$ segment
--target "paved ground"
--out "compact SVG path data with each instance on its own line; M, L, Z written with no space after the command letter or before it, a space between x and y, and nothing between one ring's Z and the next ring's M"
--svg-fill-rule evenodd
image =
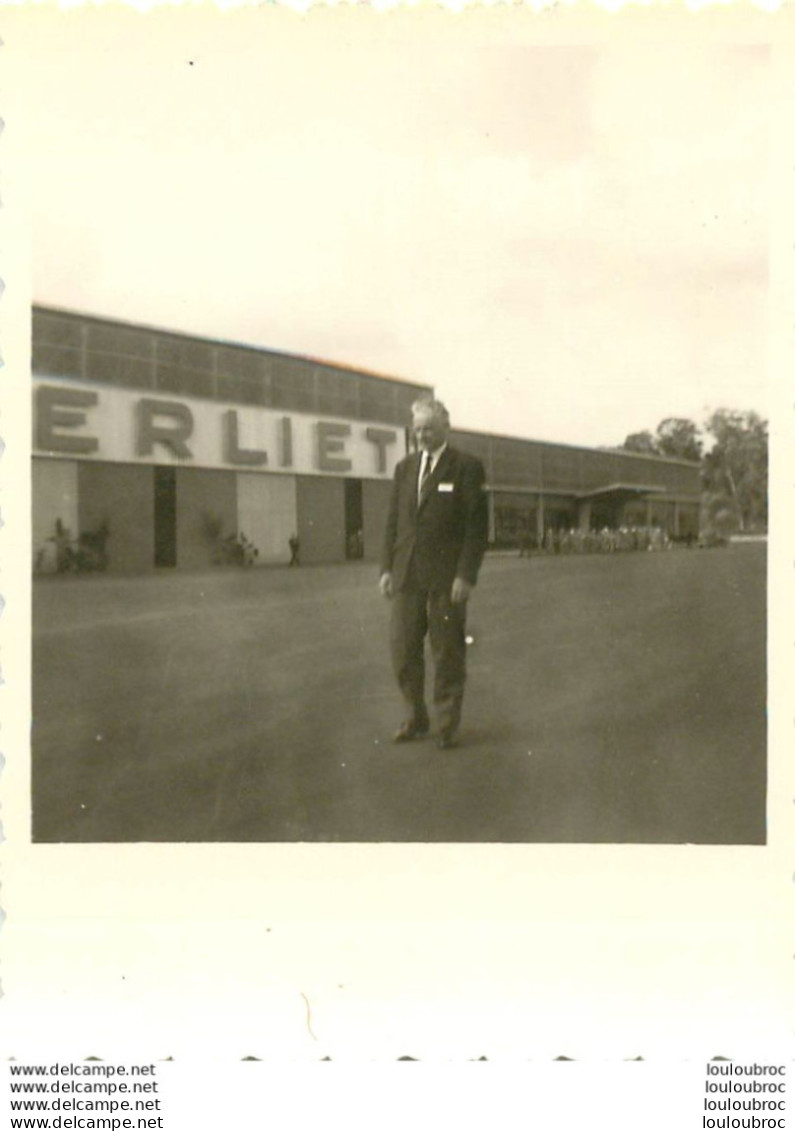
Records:
M470 611L470 676L460 750L440 753L431 741L396 747L389 740L401 712L387 662L387 606L376 593L372 566L356 565L123 578L52 578L34 584L34 837L40 841L343 841L763 843L765 836L765 550L760 544L725 549L523 560L517 557L488 559Z

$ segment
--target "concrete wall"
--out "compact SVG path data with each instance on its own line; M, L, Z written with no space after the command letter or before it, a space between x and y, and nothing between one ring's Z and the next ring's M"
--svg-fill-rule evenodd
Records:
M363 510L364 556L365 560L376 562L380 560L387 514L392 487L391 483L364 480L363 485Z
M176 472L177 548L177 568L205 568L214 564L213 543L208 537L206 518L220 519L221 525L220 537L237 533L237 498L235 473L222 471L179 467Z
M78 532L78 465L76 461L40 458L32 461L32 549L34 568L37 572L54 572L56 567L56 553L53 538L55 531L56 520L60 519L72 539L76 539Z
M259 551L256 564L288 563L290 558L288 540L298 529L296 489L296 477L250 473L240 473L237 477L237 529L253 542Z
M302 563L345 561L344 496L344 481L340 479L325 479L301 476L296 479L297 493L298 535L300 542Z
M110 532L107 544L108 570L122 572L141 572L154 568L154 475L152 467L84 462L78 464L78 511L80 532L94 532L107 520Z

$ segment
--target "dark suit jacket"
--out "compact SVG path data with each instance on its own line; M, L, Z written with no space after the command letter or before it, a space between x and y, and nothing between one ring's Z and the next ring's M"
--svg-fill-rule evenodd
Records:
M418 501L417 490L421 453L414 453L399 463L396 469L386 527L381 571L392 573L394 586L398 591L410 584L436 590L450 588L456 576L474 586L486 547L488 535L488 508L484 487L485 475L482 463L477 459L447 446L423 490L422 500Z

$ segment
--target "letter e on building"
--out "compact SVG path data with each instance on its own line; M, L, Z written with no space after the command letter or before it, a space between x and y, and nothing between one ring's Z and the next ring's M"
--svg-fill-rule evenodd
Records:
M35 446L42 451L75 454L90 454L98 451L99 443L96 437L85 435L65 434L56 429L75 429L83 427L87 422L86 412L80 411L94 406L98 403L98 394L94 391L43 385L36 390L36 413Z
M318 454L318 466L321 471L336 472L347 472L351 470L352 466L351 460L344 456L345 449L344 438L350 436L351 432L350 425L342 423L321 422L317 423Z

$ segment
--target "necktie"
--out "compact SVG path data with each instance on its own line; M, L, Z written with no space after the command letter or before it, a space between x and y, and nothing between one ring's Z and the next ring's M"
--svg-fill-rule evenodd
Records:
M419 484L419 498L422 498L423 492L425 490L431 472L432 456L428 451L423 454L423 464Z

